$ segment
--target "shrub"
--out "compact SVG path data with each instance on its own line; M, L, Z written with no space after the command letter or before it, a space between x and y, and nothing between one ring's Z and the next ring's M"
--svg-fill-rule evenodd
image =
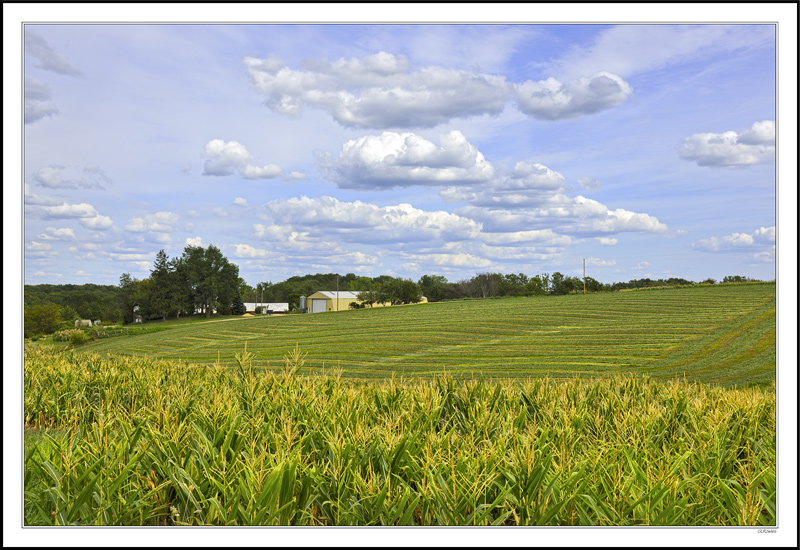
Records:
M87 342L94 338L85 331L80 329L76 329L72 329L64 330L56 332L53 336L53 341L64 342L68 342L73 345L79 345Z
M69 343L74 346L80 345L86 343L91 339L89 335L85 332L81 330L73 330L69 337Z
M58 342L62 342L69 341L70 336L72 332L76 331L78 329L64 329L66 330L61 330L53 334L53 340Z

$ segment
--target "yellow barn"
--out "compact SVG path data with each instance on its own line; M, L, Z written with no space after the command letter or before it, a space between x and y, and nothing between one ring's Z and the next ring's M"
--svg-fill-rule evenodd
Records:
M358 296L358 292L348 291L337 291L319 291L314 293L307 297L307 307L309 313L313 313L333 311L343 311L350 310L350 303L360 303ZM391 304L387 302L385 303L375 303L372 307L379 307L390 306ZM427 303L427 297L422 297L421 303Z

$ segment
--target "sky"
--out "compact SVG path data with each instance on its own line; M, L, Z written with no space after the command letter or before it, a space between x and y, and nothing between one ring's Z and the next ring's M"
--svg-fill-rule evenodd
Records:
M176 258L187 245L218 246L249 284L280 281L295 275L332 272L417 279L425 274L445 275L452 282L484 272L582 275L585 260L586 274L602 282L678 277L699 281L733 274L773 281L776 267L776 26L772 24L483 24L29 24L24 25L24 283L117 284L122 273L146 279L159 249Z

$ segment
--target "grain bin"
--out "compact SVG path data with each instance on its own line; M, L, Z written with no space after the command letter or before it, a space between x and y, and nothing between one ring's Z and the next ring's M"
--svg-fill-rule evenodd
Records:
M302 295L299 299L299 305L300 313L306 313L308 312L307 307L307 300L306 296Z

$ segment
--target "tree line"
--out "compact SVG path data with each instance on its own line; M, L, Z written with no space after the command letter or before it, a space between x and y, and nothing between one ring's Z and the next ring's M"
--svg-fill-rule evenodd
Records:
M180 256L171 259L162 249L157 253L150 276L140 280L125 272L121 275L119 285L24 285L24 330L26 338L72 328L76 319L100 320L105 323L132 323L137 314L145 321L192 315L240 315L245 313L244 303L289 303L290 310L298 310L300 297L322 290L348 290L358 293L362 308L377 303L406 304L419 302L424 295L429 303L455 299L559 295L585 292L601 292L698 284L683 278L654 279L646 278L605 284L590 277L580 278L556 272L529 276L525 274L478 273L473 277L452 282L442 275L425 274L416 281L383 275L372 278L349 273L342 275L335 273L294 276L278 283L260 282L251 287L239 276L239 267L232 263L213 244L205 248L188 245ZM725 276L721 283L743 283L760 281L744 276ZM717 284L715 279L706 279L700 283Z
M299 308L299 300L301 296L308 296L318 291L350 291L358 293L362 301L368 304L381 303L404 304L420 302L422 295L419 283L409 279L397 278L385 275L372 278L349 273L342 275L334 273L292 276L284 281L276 283L262 282L252 286L243 283L240 290L245 302L266 304L273 303L288 303L291 310Z
M239 268L224 257L219 248L213 245L204 248L187 244L181 256L170 259L162 249L157 253L151 275L147 279L139 280L126 273L121 274L119 288L119 302L122 306L124 323L132 323L136 314L140 315L144 320L158 318L179 317L200 313L210 318L213 311L225 315L245 313L243 301L239 291L240 285Z

